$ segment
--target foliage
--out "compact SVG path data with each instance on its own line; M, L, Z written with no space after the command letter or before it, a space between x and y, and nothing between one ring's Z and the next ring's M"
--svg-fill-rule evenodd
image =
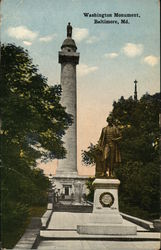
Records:
M87 195L87 200L91 201L92 203L93 201L94 193L94 189L92 184L95 178L89 178L87 182L86 183L87 188L89 191L89 193Z
M4 231L2 232L6 232L2 234L2 241L4 246L8 249L12 249L24 233L26 228L30 222L32 216L33 217L41 217L44 213L46 210L46 206L41 207L35 206L37 207L31 207L27 209L29 214L28 215L26 218L25 217L23 212L23 216L21 217L25 218L22 223L20 219L20 223L21 222L20 226L10 225L10 227L9 228L7 222L3 222L2 225L6 226L7 224L7 228L2 230ZM21 208L21 213L22 211L22 206ZM12 208L14 207L12 204ZM13 229L14 227L14 231ZM14 219L15 221L15 218Z
M134 215L149 219L158 218L159 214L159 140L160 136L159 125L160 98L159 94L152 95L146 94L138 101L136 101L131 97L127 99L121 98L113 103L113 109L107 119L107 120L112 119L113 123L121 129L122 138L120 145L122 161L120 165L115 167L115 175L120 179L121 183L119 190L120 209L125 212L129 212ZM93 154L94 145L90 146L88 151L83 151L83 161L87 164L93 164L94 159Z
M50 183L47 177L45 177L41 170L36 168L38 159L45 160L56 158L60 159L65 157L66 151L63 145L62 138L67 128L71 125L72 121L71 115L67 114L64 107L60 105L61 93L61 89L60 85L49 86L45 77L39 73L37 66L34 65L26 50L13 44L2 44L1 49L1 82L0 105L2 123L1 126L1 154L2 164L1 168L2 180L1 184L2 190L2 223L3 229L2 233L5 234L7 230L12 229L17 225L17 230L22 226L29 215L28 209L32 206L41 206L47 204L47 193Z
M5 208L6 210L4 216L2 216L2 225L4 226L4 230L10 230L10 228L15 227L13 226L18 227L25 222L27 217L29 213L29 209L27 205L17 202L7 201L6 204Z
M142 162L129 161L129 162L120 165L120 166L117 170L117 175L121 182L119 191L120 209L125 212L131 211L131 214L142 217L144 219L149 219L158 218L159 214L159 172L158 170L159 162L150 162L145 164L144 166Z
M39 73L37 68L32 63L32 59L28 56L28 52L23 50L23 48L10 44L6 45L2 45L1 52L1 66L2 72L1 76L2 88L0 99L1 103L2 129L2 137L4 148L4 152L15 145L14 149L19 156L30 165L35 165L35 159L41 156L52 158L63 158L65 155L65 150L63 146L62 137L71 123L71 116L65 112L65 108L61 106L60 102L61 92L61 88L59 85L51 86L47 86L47 79Z
M91 143L87 150L82 151L82 163L83 161L84 165L88 166L89 165L94 165L95 161L95 157L96 153L97 145L95 145Z

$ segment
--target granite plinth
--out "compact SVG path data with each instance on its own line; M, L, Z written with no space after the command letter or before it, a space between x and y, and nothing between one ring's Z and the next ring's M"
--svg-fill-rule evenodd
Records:
M137 227L135 226L124 223L120 224L113 224L115 223L109 224L91 223L92 224L82 225L78 225L77 228L77 232L80 234L97 235L135 235L137 231Z
M95 179L93 183L94 189L94 201L93 212L90 216L88 222L84 223L86 224L81 224L77 225L77 233L81 234L94 235L135 235L137 231L137 227L134 225L128 225L130 224L124 222L122 217L119 212L118 199L118 187L120 183L121 182L117 179Z
M89 223L93 223L94 221L94 223L107 224L121 224L123 223L123 219L121 215L118 213L101 214L92 213L91 214L90 216L89 214Z
M95 179L93 183L94 190L94 201L93 212L96 213L108 213L111 211L119 212L118 199L118 187L120 183L121 182L117 179ZM114 200L113 204L109 207L106 207L101 204L100 198L101 194L106 193L108 192L112 195Z

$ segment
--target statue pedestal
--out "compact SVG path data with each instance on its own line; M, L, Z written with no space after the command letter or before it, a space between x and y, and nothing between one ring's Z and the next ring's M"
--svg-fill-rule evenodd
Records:
M93 183L94 189L94 202L93 213L106 214L110 214L112 213L117 214L115 213L119 214L118 201L118 187L120 183L121 182L117 179L95 179Z
M83 225L77 225L77 232L81 234L93 234L98 235L96 234L107 235L134 235L136 234L136 230L137 228L131 224L127 222L123 221L123 219L119 212L118 201L118 187L120 183L121 182L117 179L95 179L93 183L94 189L94 201L93 212L89 217L87 224Z

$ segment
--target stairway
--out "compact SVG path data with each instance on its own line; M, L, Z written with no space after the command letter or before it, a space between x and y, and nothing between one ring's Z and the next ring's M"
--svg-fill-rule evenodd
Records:
M66 212L81 213L91 213L93 209L94 208L90 205L80 205L82 204L78 205L66 204L57 203L55 204L54 205L54 209L53 207L54 212Z

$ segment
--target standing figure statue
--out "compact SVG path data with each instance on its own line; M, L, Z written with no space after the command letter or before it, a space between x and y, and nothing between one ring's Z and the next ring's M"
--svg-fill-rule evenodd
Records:
M70 21L67 26L67 37L72 37L72 26L70 25Z
M98 140L96 163L96 177L105 177L110 176L108 177L113 177L113 173L114 163L120 163L121 161L121 157L120 152L118 147L118 143L121 138L121 135L117 127L113 125L112 120L111 118L108 118L108 125L102 129L102 132L99 141ZM108 171L108 176L107 174Z

